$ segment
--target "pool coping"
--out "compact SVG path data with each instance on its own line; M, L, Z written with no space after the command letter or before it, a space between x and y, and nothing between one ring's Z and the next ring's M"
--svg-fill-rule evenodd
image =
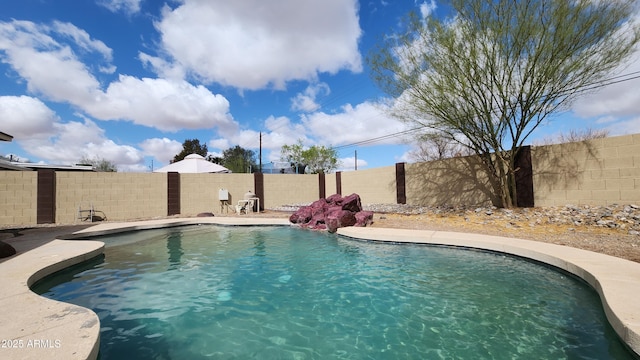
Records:
M55 272L80 263L103 254L105 244L100 241L79 239L103 235L139 230L202 224L211 224L229 226L256 226L290 225L288 219L233 217L204 217L202 218L180 218L120 223L103 223L66 235L44 239L35 247L32 240L29 246L21 246L20 240L5 241L15 246L19 253L0 262L0 290L0 307L3 311L0 321L0 359L27 359L40 360L44 358L94 360L98 357L100 336L100 323L97 314L91 310L83 307L42 297L31 291L30 287L39 280Z
M180 218L120 223L102 223L56 239L45 239L41 245L0 262L0 290L0 306L5 310L0 323L0 358L39 359L43 358L86 359L96 359L99 351L100 325L98 316L91 310L78 306L45 298L31 291L30 286L47 275L98 256L104 252L104 242L92 240L76 241L87 237L139 230L202 224L237 226L290 226L288 219L278 218L228 217L204 217L200 218ZM362 240L402 243L414 243L472 248L509 254L548 264L573 274L584 280L598 292L607 319L618 335L636 355L640 355L640 301L636 300L640 292L640 263L593 252L564 246L520 239L467 233L379 228L375 227L350 227L338 229L337 234L343 237ZM9 341L18 346L13 348L2 348Z

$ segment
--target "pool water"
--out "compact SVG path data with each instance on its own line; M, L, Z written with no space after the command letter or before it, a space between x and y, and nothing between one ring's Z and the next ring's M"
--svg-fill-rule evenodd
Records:
M632 359L631 355L617 337L605 318L598 296L588 285L559 271L509 256L469 250L406 244L400 245L356 241L329 234L284 227L238 227L192 226L101 238L107 245L105 256L44 279L34 286L34 291L48 297L94 309L101 321L101 359L434 359Z

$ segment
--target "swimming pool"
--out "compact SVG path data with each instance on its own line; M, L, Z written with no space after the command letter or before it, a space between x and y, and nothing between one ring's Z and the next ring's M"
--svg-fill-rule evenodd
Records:
M513 257L484 252L415 245L399 245L353 241L327 234L282 227L239 227L194 226L143 232L103 238L107 245L105 257L45 279L34 286L34 290L54 299L74 303L94 310L101 319L101 358L291 358L295 359L328 358L572 358L623 359L631 357L608 324L596 293L586 284L560 272Z

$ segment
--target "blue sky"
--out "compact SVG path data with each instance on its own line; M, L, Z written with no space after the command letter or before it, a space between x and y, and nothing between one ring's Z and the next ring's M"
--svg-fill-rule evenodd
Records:
M359 169L387 166L402 161L411 161L407 137L392 137L358 146L348 145L404 131L408 127L385 113L380 104L385 95L372 83L365 59L371 47L385 35L398 30L399 23L410 10L443 12L443 5L435 1L284 0L274 1L252 0L192 0L170 1L142 0L25 0L3 1L0 23L0 131L14 136L13 143L0 143L0 156L14 155L23 160L55 164L74 164L82 158L103 158L115 163L120 171L149 171L167 164L181 150L184 139L200 139L215 156L236 145L258 152L262 131L263 164L279 161L280 146L302 140L305 145L337 146L344 171L354 169L356 150ZM541 129L532 140L575 129L606 128L614 135L640 132L640 80L633 80L606 87L577 101L572 109ZM622 73L640 71L639 61L633 61Z

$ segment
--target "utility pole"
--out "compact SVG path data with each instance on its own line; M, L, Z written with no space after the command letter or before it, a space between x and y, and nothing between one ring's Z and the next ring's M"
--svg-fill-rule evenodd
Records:
M355 150L355 169L357 172L357 150Z
M260 132L259 143L259 172L262 173L262 132Z

